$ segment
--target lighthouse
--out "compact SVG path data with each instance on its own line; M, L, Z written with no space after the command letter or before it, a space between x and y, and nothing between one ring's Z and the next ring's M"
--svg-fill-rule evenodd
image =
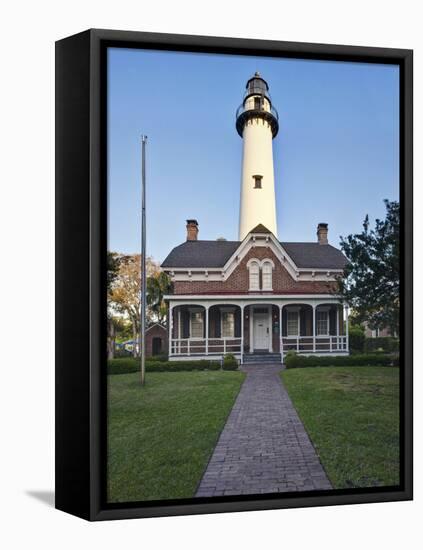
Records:
M243 141L240 207L239 230L239 240L243 240L257 225L262 224L277 237L277 231L274 174L272 142L279 129L278 114L272 103L267 82L257 72L247 82L243 101L236 113L236 129Z

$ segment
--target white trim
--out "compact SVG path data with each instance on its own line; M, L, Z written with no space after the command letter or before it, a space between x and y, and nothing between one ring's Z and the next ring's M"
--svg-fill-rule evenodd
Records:
M239 300L251 302L258 301L282 301L299 302L303 303L306 300L318 300L321 305L334 303L336 302L340 303L343 301L341 296L330 294L268 294L264 293L257 294L246 293L242 294L179 294L165 295L163 299L168 300L177 301L182 300L195 301L222 301L228 303L233 303L229 300Z
M280 262L287 270L291 277L295 280L305 280L309 281L318 280L335 280L335 275L343 273L343 269L321 268L299 268L292 259L282 245L272 233L249 233L239 245L232 255L221 268L215 268L205 267L201 268L177 267L166 267L162 269L166 272L170 274L173 280L226 280L252 248L259 247L269 248ZM184 275L187 271L189 275ZM193 273L198 274L193 277Z
M167 330L165 326L160 323L159 324L158 322L153 324L148 328L146 329L146 333L147 332L151 329L156 326L159 326L165 330Z

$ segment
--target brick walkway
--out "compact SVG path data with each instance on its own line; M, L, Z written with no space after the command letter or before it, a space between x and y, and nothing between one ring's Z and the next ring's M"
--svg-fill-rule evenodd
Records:
M196 497L302 491L332 488L312 444L303 426L281 381L279 373L281 369L280 365L244 366L247 376L219 439L196 493Z

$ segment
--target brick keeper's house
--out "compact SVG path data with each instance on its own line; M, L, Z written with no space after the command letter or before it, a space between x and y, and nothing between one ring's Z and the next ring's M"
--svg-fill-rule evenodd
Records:
M336 294L336 277L342 274L346 261L341 251L328 244L328 224L320 222L317 227L317 239L313 242L280 242L277 237L272 141L279 131L278 115L272 103L267 82L257 72L247 83L243 101L236 114L236 128L243 141L239 241L214 240L200 240L198 222L194 219L187 220L187 241L174 248L163 262L162 267L174 283L172 294L166 296L169 306L168 326L169 358L173 360L221 357L228 353L234 354L242 363L283 361L284 354L290 349L307 355L348 354L348 309Z

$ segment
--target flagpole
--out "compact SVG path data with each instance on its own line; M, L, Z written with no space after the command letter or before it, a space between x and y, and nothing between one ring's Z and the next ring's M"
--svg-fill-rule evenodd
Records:
M141 385L145 385L145 345L146 323L146 165L146 148L147 136L143 135L141 136L142 144L142 204L141 229L141 311L140 347L141 362Z

